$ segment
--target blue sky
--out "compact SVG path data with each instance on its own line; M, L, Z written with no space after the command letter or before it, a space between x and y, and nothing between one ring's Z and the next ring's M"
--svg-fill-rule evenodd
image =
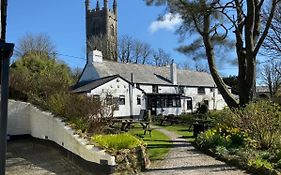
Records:
M27 33L37 34L42 33L49 35L56 46L58 53L77 57L79 58L74 58L66 56L60 56L66 63L72 67L83 67L85 63L85 13L84 0L9 0L8 13L7 41L17 43L19 39ZM175 59L177 63L188 62L192 68L193 62L185 56L174 50L181 44L178 41L178 36L174 32L174 28L179 22L178 18L172 21L165 21L161 23L157 22L159 15L164 13L164 7L148 7L143 0L118 0L118 35L128 35L136 39L149 43L155 49L160 48L164 49ZM227 66L220 70L224 75L231 74L235 74L236 71L231 66ZM96 0L91 0L92 7L95 6ZM108 0L112 3L113 0ZM99 1L103 4L102 0Z

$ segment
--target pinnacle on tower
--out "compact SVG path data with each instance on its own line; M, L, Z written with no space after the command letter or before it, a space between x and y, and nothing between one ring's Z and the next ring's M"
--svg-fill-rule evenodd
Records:
M99 10L100 10L99 0L97 0L96 7L97 12Z
M104 9L108 9L108 0L104 0Z
M114 0L113 5L113 10L116 15L117 12L117 0Z
M85 0L85 3L86 11L89 11L90 9L90 0Z

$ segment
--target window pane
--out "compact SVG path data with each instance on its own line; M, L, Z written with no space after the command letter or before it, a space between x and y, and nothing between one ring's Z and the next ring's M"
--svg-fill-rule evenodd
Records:
M205 88L203 87L198 87L198 94L205 94Z
M141 96L137 96L137 105L141 105Z
M119 105L125 105L125 96L124 95L120 95L119 98Z
M107 105L112 105L113 104L113 100L112 95L107 95L106 97L106 101Z

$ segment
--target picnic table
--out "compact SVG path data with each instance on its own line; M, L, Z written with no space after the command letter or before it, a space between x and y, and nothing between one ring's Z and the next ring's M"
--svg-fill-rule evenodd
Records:
M178 116L176 116L171 114L167 116L165 116L161 119L160 120L160 125L164 125L164 123L170 123L170 125L177 124L181 122L181 118Z
M124 119L120 118L122 119L115 119L113 120L113 124L116 123L121 123L121 131L123 131L128 132L131 127L132 123L133 124L139 123L142 127L144 131L144 135L147 133L145 132L149 132L150 136L151 134L152 129L150 127L150 123L151 122L142 120L134 119L128 118L130 119L122 118Z

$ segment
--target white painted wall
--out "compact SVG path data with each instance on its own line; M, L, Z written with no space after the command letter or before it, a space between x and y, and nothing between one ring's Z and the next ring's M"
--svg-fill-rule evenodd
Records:
M140 86L140 90L141 88L144 92L148 93L152 93L152 85L145 85L141 84Z
M159 86L158 91L160 93L177 93L177 87L173 86Z
M184 95L190 97L192 97L193 108L195 111L198 107L198 103L205 101L203 100L208 100L209 102L209 110L215 110L213 109L219 110L223 109L226 105L225 101L224 100L220 94L219 95L218 90L216 87L212 93L211 90L208 86L208 88L205 88L205 94L198 94L197 87L185 87L184 90Z
M75 134L74 135L75 131L65 124L60 118L56 118L50 113L40 111L40 110L28 103L21 102L15 101L10 100L8 108L8 129L7 131L8 135L21 135L28 134L36 138L49 140L53 141L68 150L84 159L88 161L93 162L100 164L100 160L107 160L109 165L115 166L115 157L108 154L105 151L98 148L93 145L90 145L88 141L82 138Z
M129 88L133 88L132 95L132 100L133 106L132 111L132 115L139 115L141 109L145 109L145 104L146 104L143 92L137 88L136 88L132 86L126 81L125 81L121 78L118 77L94 89L89 93L87 95L89 96L93 95L97 95L101 96L101 99L104 99L108 93L114 97L119 97L120 95L124 95L125 97L125 105L119 105L119 110L114 111L114 116L122 117L131 115L130 106L130 101ZM137 96L141 96L141 105L137 105Z
M158 108L156 109L156 113L157 115L161 114L165 116L169 115L170 114L178 115L182 114L183 110L182 111L182 107L173 107L169 108Z

